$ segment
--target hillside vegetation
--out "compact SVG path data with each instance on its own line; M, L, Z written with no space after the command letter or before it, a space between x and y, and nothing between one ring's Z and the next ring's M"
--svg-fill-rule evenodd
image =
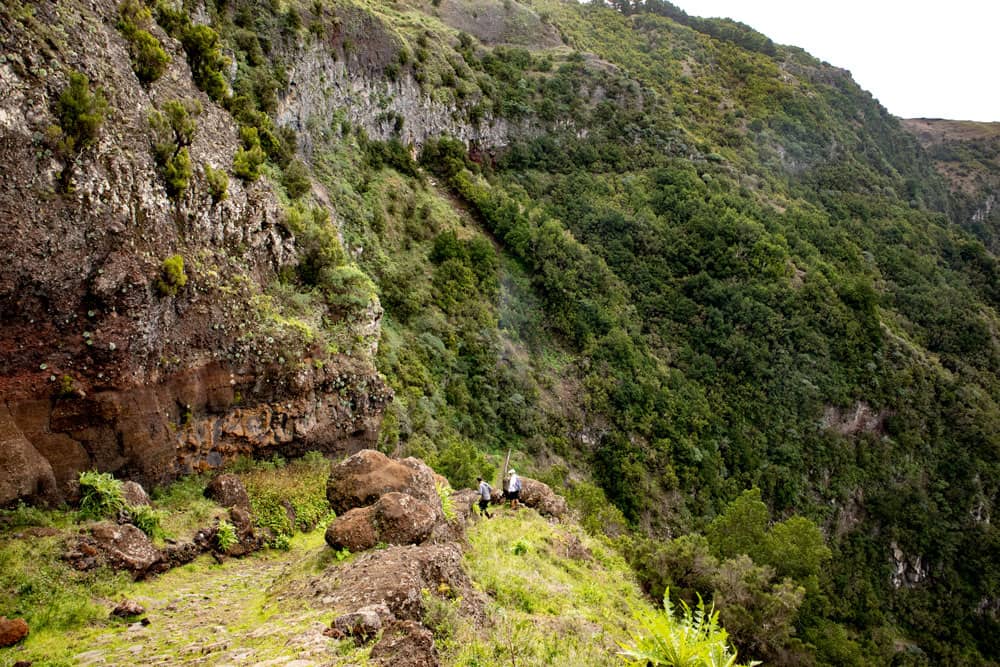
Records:
M1000 535L991 519L1000 493L1000 274L993 228L974 236L957 222L955 197L920 143L844 72L731 21L692 18L662 0L611 7L546 0L513 1L224 0L150 5L148 29L185 59L208 104L222 105L241 126L241 146L228 169L240 180L267 178L279 196L299 261L281 271L267 293L285 322L312 322L304 336L333 354L374 349L353 325L370 315L373 294L385 310L375 364L395 393L378 435L380 450L423 458L458 487L470 486L510 448L514 466L564 492L588 531L612 538L650 596L713 601L742 658L777 664L990 664L1000 653ZM600 622L559 598L579 590L519 602L508 580L497 583L497 596L514 598L504 626L542 660L551 634L578 633ZM183 140L161 150L167 188L184 183ZM326 86L326 104L294 106L318 80ZM151 55L135 47L136 76L150 76ZM379 111L362 118L347 99L373 104ZM528 555L544 526L525 526ZM339 72L360 87L345 98ZM481 649L456 639L456 655ZM540 624L532 615L544 607L553 617ZM6 15L31 14L16 2Z

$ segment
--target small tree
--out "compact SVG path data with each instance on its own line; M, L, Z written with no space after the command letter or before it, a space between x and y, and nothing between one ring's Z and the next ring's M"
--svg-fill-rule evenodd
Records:
M261 146L257 129L252 127L242 127L240 131L243 147L238 149L234 157L233 171L240 178L246 182L255 181L260 175L260 169L266 158L265 154Z
M192 173L192 164L188 147L192 143L197 127L196 118L202 111L202 105L196 100L170 100L163 105L162 111L153 111L148 118L154 135L154 156L164 178L169 197L177 198L187 189Z
M147 30L152 25L151 11L139 0L125 0L118 6L119 18L117 27L128 42L133 71L143 84L148 84L161 77L170 61L170 57L164 50L160 41Z
M58 148L67 155L74 155L96 142L99 130L105 119L108 109L108 102L100 91L91 92L89 78L81 72L72 72L69 76L69 83L62 92L56 105L56 115L60 124L54 131L58 139Z
M226 199L229 179L224 169L215 169L210 165L206 164L204 167L205 176L213 203L217 203Z

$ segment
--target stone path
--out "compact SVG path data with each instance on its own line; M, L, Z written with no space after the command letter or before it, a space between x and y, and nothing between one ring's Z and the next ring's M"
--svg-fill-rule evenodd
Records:
M365 664L365 651L356 649L350 641L341 642L322 635L334 615L314 600L291 597L289 583L297 578L316 575L308 564L320 558L320 550L310 549L296 553L258 556L217 565L204 560L165 574L156 580L136 584L129 596L146 607L149 625L123 623L72 634L66 639L81 648L72 658L72 663L83 667L105 665L164 665L273 666L298 667Z

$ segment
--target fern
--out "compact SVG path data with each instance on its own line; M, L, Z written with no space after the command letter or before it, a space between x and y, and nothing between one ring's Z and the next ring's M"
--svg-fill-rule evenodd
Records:
M682 613L678 615L670 600L668 588L664 595L664 611L640 612L635 614L642 630L632 635L633 642L629 645L621 644L623 650L620 654L627 664L638 666L703 667L751 667L760 663L753 660L745 666L736 665L737 654L728 645L728 634L718 621L718 612L711 608L707 610L700 597L694 611L682 601Z

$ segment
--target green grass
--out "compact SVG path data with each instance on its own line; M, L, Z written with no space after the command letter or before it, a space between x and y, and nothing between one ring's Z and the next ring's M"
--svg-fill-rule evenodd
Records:
M449 640L439 643L447 665L619 665L618 642L627 638L634 609L651 610L653 606L645 600L625 561L609 546L586 535L578 526L551 524L531 510L515 512L502 509L494 520L481 520L469 528L465 565L476 586L492 598L486 609L488 623L475 627L467 621L461 621ZM589 557L573 558L577 541L590 553Z

